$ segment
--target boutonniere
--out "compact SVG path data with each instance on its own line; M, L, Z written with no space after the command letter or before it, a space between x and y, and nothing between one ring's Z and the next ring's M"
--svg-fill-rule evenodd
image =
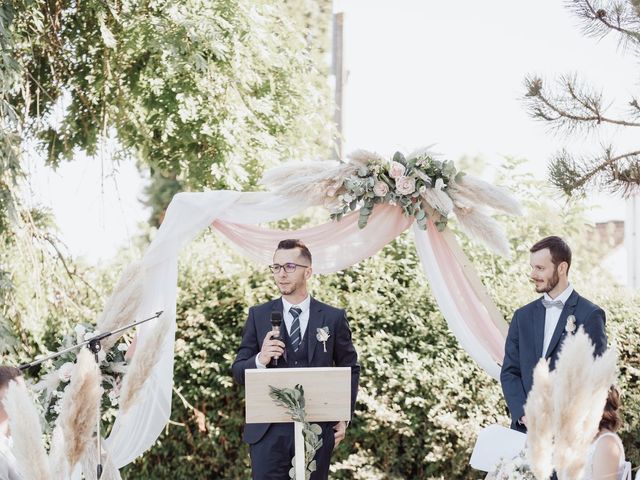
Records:
M316 337L318 341L323 342L324 351L325 353L327 352L326 347L326 343L330 336L329 330L329 326L325 326L321 328L317 328L317 330Z
M574 315L569 315L567 319L567 323L565 328L565 332L573 334L576 330L576 319Z

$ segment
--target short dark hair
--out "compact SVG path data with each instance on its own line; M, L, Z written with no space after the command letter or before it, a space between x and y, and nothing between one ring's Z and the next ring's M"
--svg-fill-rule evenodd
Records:
M21 370L16 367L10 366L0 366L0 388L4 388L8 385L10 381L22 376Z
M308 248L301 240L297 239L286 239L281 241L280 241L278 245L276 250L282 249L287 250L296 248L300 249L300 253L302 257L308 260L311 265L312 263L312 256Z
M549 236L544 238L533 245L530 250L531 253L546 249L549 249L552 259L553 264L557 267L561 262L566 262L568 266L566 271L568 272L571 265L571 261L572 255L571 250L567 243L561 238L557 236Z
M615 386L611 386L609 390L603 414L599 426L599 430L606 429L615 432L620 428L622 422L618 410L620 407L620 394L618 390Z

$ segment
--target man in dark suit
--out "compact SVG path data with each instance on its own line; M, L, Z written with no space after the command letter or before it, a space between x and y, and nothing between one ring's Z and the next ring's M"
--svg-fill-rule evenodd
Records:
M244 384L244 373L246 369L260 368L315 367L351 367L352 414L355 407L360 368L344 309L336 309L309 296L306 283L312 274L312 257L307 247L300 240L284 240L279 243L270 266L276 284L282 296L275 300L250 308L241 343L232 367L233 376L239 384ZM243 439L249 444L252 467L252 479L257 480L287 480L294 452L293 423L281 424L246 424ZM323 446L316 454L316 469L310 480L327 480L332 451L344 439L347 423L342 421L335 423L321 423ZM282 312L285 328L281 328L284 337L283 341L274 339L270 320L272 311ZM329 336L326 342L318 342L318 330L328 331ZM273 359L278 359L276 367Z
M527 420L524 414L524 406L533 382L533 370L541 358L548 359L551 371L555 368L558 355L566 335L573 334L581 325L594 343L596 356L602 354L608 345L605 330L605 313L601 308L578 294L569 283L568 274L571 264L571 250L564 240L554 235L541 240L530 249L531 279L535 285L536 293L543 293L542 297L517 310L514 315L510 325L505 345L505 355L501 371L501 384L512 420L511 428L525 433Z

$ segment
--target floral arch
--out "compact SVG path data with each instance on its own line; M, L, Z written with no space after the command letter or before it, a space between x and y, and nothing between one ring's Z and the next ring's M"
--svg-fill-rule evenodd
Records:
M351 155L349 162L299 162L287 164L266 172L262 181L269 192L218 191L177 194L170 204L158 233L140 261L127 269L123 274L97 323L99 332L109 331L134 319L141 320L162 309L161 319L139 325L136 349L123 381L120 408L110 435L105 441L108 478L119 478L118 469L128 464L152 446L170 418L173 377L173 358L176 321L177 273L178 256L182 247L204 229L212 227L239 251L260 265L268 265L278 241L284 238L299 238L308 245L314 256L314 273L327 274L347 268L376 253L403 232L411 228L424 273L449 327L461 345L490 376L498 379L507 326L446 223L454 214L462 229L500 255L509 256L509 245L501 226L486 211L493 209L516 215L520 214L519 204L500 188L456 170L452 162L439 160L425 148L405 156L396 152L391 162L374 153L359 151ZM292 231L271 230L258 225L291 217L311 206L324 205L330 212L331 221L318 226ZM113 347L117 339L111 339L106 348Z

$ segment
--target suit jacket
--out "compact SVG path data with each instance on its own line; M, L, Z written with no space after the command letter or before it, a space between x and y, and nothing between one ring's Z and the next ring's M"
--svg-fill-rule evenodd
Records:
M360 371L360 367L357 361L357 353L352 342L352 337L344 309L335 308L311 298L310 303L309 320L305 336L308 352L308 367L351 367L351 409L352 415L355 407ZM256 356L260 353L264 339L272 328L270 320L271 311L283 311L282 298L262 304L250 308L244 330L241 344L237 351L236 358L232 366L233 377L239 384L244 385L245 381L245 369L256 369ZM271 424L246 424L243 439L250 444L258 442L268 430ZM326 343L326 354L324 351L323 344L316 339L316 330L328 325L330 336Z
M511 428L525 430L517 423L524 414L524 406L533 382L533 371L538 362L543 356L543 347L546 310L542 303L542 297L516 311L510 325L505 345L505 355L501 371L501 382L512 420ZM573 314L576 319L576 332L581 325L594 343L596 355L601 355L607 347L607 339L605 331L605 313L600 307L581 296L574 290L565 303L558 322L551 339L545 358L550 360L550 370L554 369L561 346L567 334L565 330L568 316Z

